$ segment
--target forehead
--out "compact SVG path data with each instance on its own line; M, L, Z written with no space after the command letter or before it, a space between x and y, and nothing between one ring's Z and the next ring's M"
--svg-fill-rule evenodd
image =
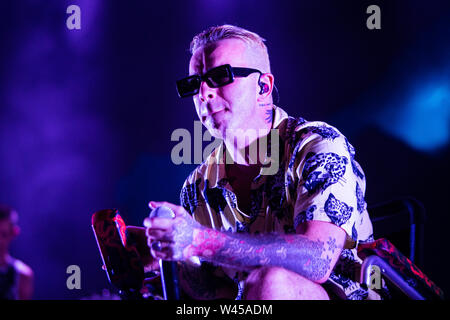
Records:
M189 66L189 74L202 74L214 67L226 64L230 64L232 66L237 66L244 67L248 66L248 57L247 53L248 47L244 41L237 39L225 39L200 48L195 51L191 58Z

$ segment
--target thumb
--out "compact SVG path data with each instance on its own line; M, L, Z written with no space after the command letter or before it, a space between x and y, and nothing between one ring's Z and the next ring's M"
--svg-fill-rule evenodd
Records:
M150 201L148 205L150 209L154 209L159 206L153 201Z

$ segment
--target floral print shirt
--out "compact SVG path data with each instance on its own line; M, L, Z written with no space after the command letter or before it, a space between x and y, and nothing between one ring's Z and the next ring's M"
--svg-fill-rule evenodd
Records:
M366 184L364 172L355 159L355 150L343 134L333 127L323 122L310 122L303 119L290 117L279 107L274 107L272 129L277 129L279 137L279 164L275 174L267 175L261 173L251 183L251 208L249 212L244 212L238 206L237 198L226 176L224 156L227 149L223 143L210 154L208 158L191 173L183 185L180 196L181 205L202 225L221 231L244 232L253 234L274 232L295 233L298 225L313 220L331 222L346 231L347 237L346 245L327 282L338 297L351 300L378 299L378 295L370 289L364 288L358 283L359 270L362 260L356 255L356 243L373 241L372 225L364 198ZM222 270L232 279L241 284L247 273L228 268Z

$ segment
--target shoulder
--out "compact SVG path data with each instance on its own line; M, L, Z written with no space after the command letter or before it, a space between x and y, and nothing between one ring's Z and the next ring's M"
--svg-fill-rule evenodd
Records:
M335 127L325 122L319 121L306 121L298 125L295 129L295 137L297 140L301 140L309 138L314 138L319 141L323 141L332 142L341 140L346 139L344 135Z
M282 139L292 145L294 145L306 139L314 138L318 140L333 141L339 138L345 139L345 136L335 127L323 121L309 121L301 117L293 117L287 114L284 110L277 107L275 110L274 128L278 129L279 134Z
M299 157L306 158L313 153L334 153L348 158L353 157L355 153L354 149L343 134L335 127L327 123L320 121L304 121L304 122L296 126L286 141L290 147L290 153L292 157L297 158Z
M15 259L13 264L14 266L14 268L19 275L24 278L31 279L34 277L34 273L31 267L26 264L22 261L17 259Z
M355 149L350 143L345 135L335 127L324 122L318 121L312 122L305 122L295 127L290 137L286 142L287 150L286 156L288 160L288 171L292 174L296 173L297 176L316 170L320 167L338 169L343 172L347 166L351 166L352 171L360 181L362 186L366 184L364 182L365 178L364 173L360 165L355 159Z

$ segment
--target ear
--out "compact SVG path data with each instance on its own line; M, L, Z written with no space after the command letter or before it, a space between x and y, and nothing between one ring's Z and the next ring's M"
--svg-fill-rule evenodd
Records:
M274 85L274 78L273 74L269 73L263 73L265 74L261 74L259 80L261 84L265 84L266 88L263 93L260 93L261 88L258 84L258 89L257 100L258 102L262 102L266 100L266 98L270 97L272 93Z

